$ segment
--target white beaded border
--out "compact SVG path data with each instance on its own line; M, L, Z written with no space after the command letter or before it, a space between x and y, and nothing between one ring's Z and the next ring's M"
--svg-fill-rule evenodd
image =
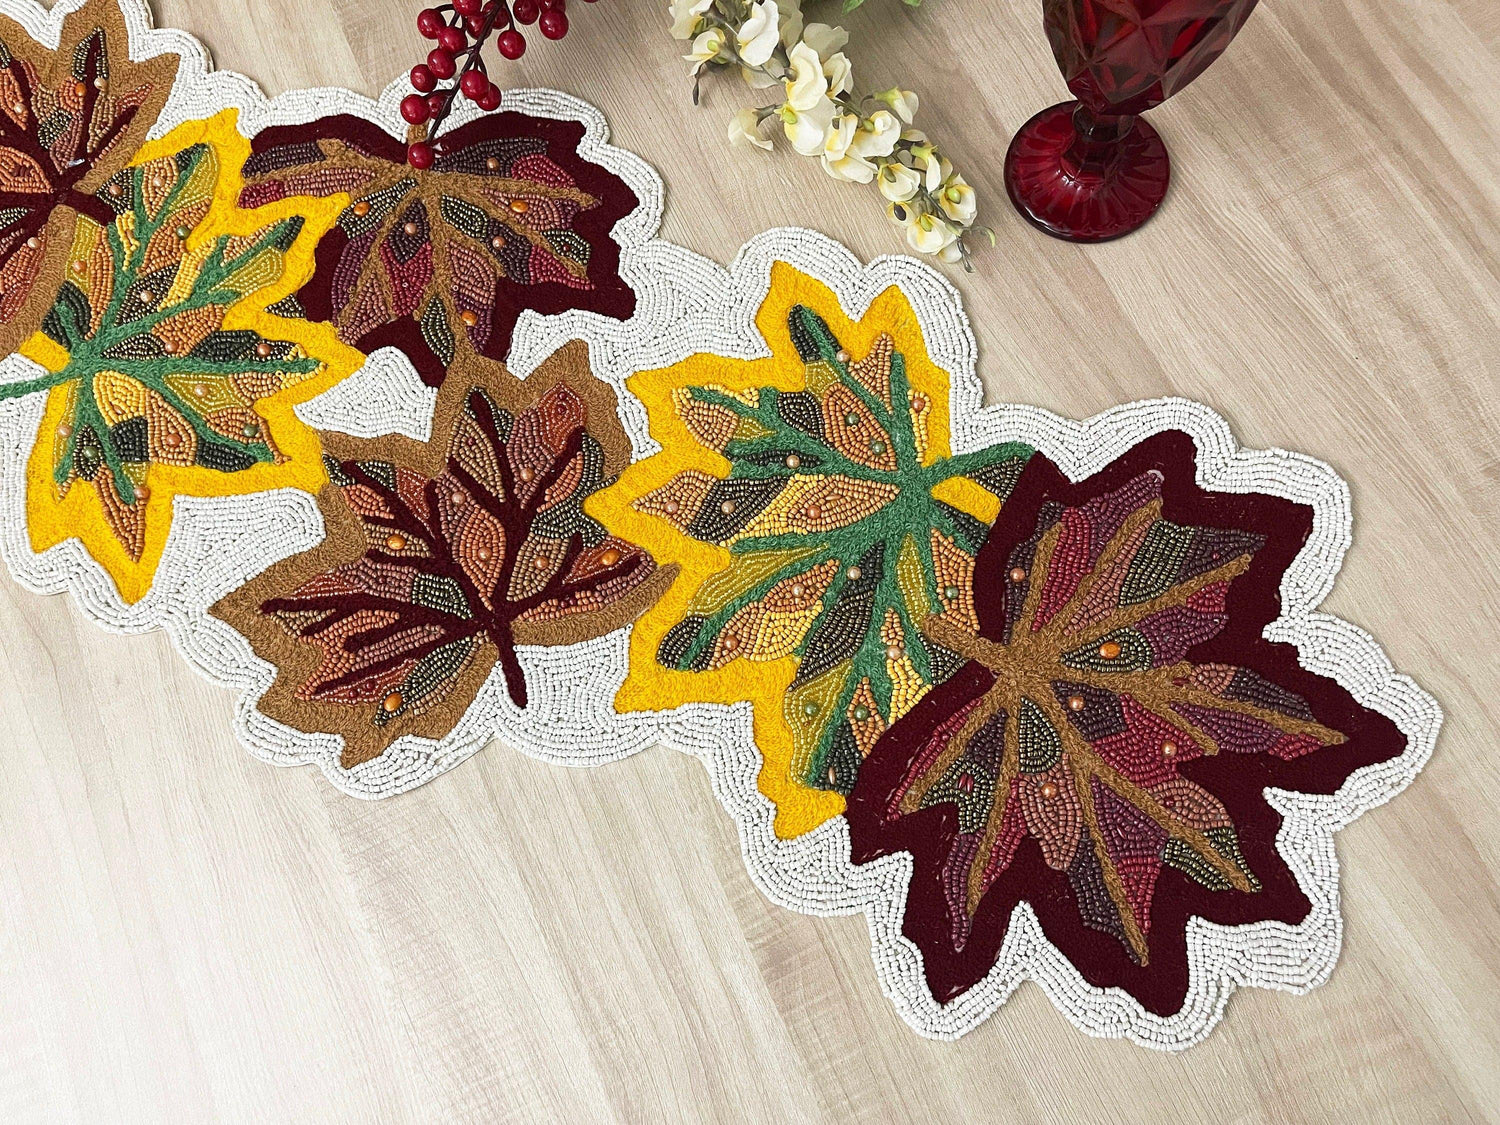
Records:
M111 582L73 540L38 556L30 551L24 520L24 467L41 413L42 396L0 405L0 550L20 583L40 593L70 589L86 613L106 627L129 633L163 626L193 666L213 681L240 690L236 732L257 757L280 764L316 763L340 790L362 797L386 796L419 785L472 754L494 735L546 761L597 765L663 741L703 759L717 795L739 826L743 853L755 883L777 903L811 914L867 912L880 984L909 1025L927 1037L954 1038L977 1026L1028 976L1082 1030L1158 1047L1185 1048L1208 1034L1237 984L1302 991L1325 980L1337 957L1341 932L1333 831L1408 784L1430 753L1441 718L1432 698L1394 671L1367 633L1313 610L1331 586L1350 537L1348 489L1326 465L1285 451L1239 451L1224 421L1202 405L1175 399L1129 404L1077 423L1025 405L983 408L973 340L957 294L941 276L911 258L880 258L863 267L844 247L810 231L773 230L747 243L729 270L654 237L662 202L661 182L642 160L607 145L603 116L585 104L551 91L509 91L507 106L585 122L584 155L627 179L643 203L614 230L622 249L620 274L637 290L637 313L624 324L580 310L549 317L527 312L516 327L510 365L523 375L571 337L589 341L595 370L620 393L622 419L640 457L654 451L642 407L622 385L629 374L705 351L748 357L767 354L753 323L774 261L785 261L827 283L855 319L889 285L900 285L915 309L933 360L952 374L953 445L958 453L1002 440L1029 440L1075 480L1090 474L1150 434L1174 427L1190 433L1199 447L1199 483L1219 491L1263 491L1313 506L1315 530L1282 581L1284 611L1266 635L1297 645L1303 665L1339 680L1359 701L1392 717L1410 741L1401 757L1359 771L1332 797L1267 791L1285 818L1277 843L1313 906L1304 923L1222 927L1194 917L1189 925L1190 990L1183 1011L1163 1019L1120 990L1092 988L1044 937L1028 905L1018 906L998 962L985 980L945 1006L934 1001L922 975L920 952L900 934L911 859L904 852L856 868L849 863L848 827L841 817L794 841L775 837L774 809L755 784L762 761L751 736L749 705L691 705L666 713L616 714L609 703L625 675L628 629L572 648L520 651L534 700L526 713L515 712L492 676L455 730L442 740L404 739L380 758L348 772L338 767L339 739L296 732L261 715L254 706L274 674L235 631L205 613L207 606L276 560L320 541L323 527L311 497L288 489L225 501L178 498L172 534L152 591L134 607L121 604ZM154 30L141 0L122 0L136 59L172 50L184 56L179 79L153 137L182 122L237 105L244 132L333 112L354 112L400 136L397 81L376 102L344 90L299 91L268 100L240 74L212 71L203 47L180 31ZM373 436L378 426L423 437L430 423L431 398L411 396L412 374L400 355L377 353L356 376L298 411L320 425ZM0 8L54 46L70 0L45 13L29 0L0 0ZM29 377L33 366L16 355L0 362L0 382Z

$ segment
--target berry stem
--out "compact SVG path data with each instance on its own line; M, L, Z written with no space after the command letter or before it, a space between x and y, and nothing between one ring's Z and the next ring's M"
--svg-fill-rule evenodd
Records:
M507 0L494 0L494 7L485 17L480 30L471 43L462 53L465 57L464 65L454 77L452 85L442 92L444 96L441 106L428 123L424 139L432 139L435 144L439 129L451 110L453 102L459 93L464 75L476 68L482 73L486 70L480 58L481 49L491 34L502 12L506 15L507 26L514 27L513 21ZM440 12L454 11L451 5L444 5L436 10ZM463 21L459 18L456 25L461 25Z

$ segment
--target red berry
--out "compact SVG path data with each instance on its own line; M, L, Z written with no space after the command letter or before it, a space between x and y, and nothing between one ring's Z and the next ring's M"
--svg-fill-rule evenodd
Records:
M563 11L544 11L539 18L538 25L543 35L549 39L556 40L565 36L568 29L568 19Z
M497 48L503 57L512 60L518 59L525 52L526 44L524 37L518 32L513 29L508 29L499 36L496 42Z
M442 111L448 96L448 92L444 91L440 91L428 95L427 101L431 115L435 117Z
M423 37L430 39L435 39L444 25L442 18L437 11L430 7L419 12L416 21L416 26Z
M431 115L427 99L420 94L414 93L403 98L400 104L400 111L403 118L411 124L420 124L428 120Z
M455 54L463 50L467 43L467 39L463 30L457 27L444 27L438 34L438 44L444 51Z
M474 101L479 101L489 87L489 82L485 74L478 70L470 70L463 75L460 81L460 87L465 96Z
M565 0L540 0L542 9L550 11L558 11L560 12L565 10Z
M478 108L487 112L495 110L501 105L502 95L499 87L491 83L485 92L477 101Z
M480 36L483 31L483 17L479 16L465 16L463 19L463 24L469 35L476 37Z
M455 11L462 16L472 16L476 15L480 12L482 5L482 0L452 0Z
M427 64L432 73L439 79L447 79L452 77L456 70L455 60L452 55L441 48L436 48L427 56Z
M420 170L431 167L434 159L434 154L430 145L424 142L417 142L409 146L407 157L408 162L412 167Z
M425 93L432 91L436 84L436 77L428 66L424 64L418 64L410 71L410 79L412 87L420 92Z
M513 17L522 24L529 25L536 21L540 13L540 5L537 0L515 0L512 9Z

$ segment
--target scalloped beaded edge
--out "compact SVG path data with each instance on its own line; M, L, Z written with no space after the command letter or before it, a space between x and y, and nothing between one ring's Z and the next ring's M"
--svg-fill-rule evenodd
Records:
M1198 483L1215 491L1261 491L1313 507L1313 533L1282 579L1282 613L1265 635L1296 646L1303 666L1337 680L1362 704L1388 715L1409 739L1405 753L1359 771L1330 797L1268 791L1284 820L1276 842L1312 906L1303 923L1224 927L1193 917L1187 930L1190 988L1179 1013L1155 1016L1122 990L1092 988L1044 936L1029 905L1017 906L995 966L985 979L945 1005L927 989L919 951L900 932L912 861L903 853L853 867L846 823L839 817L796 839L779 839L773 829L774 808L756 787L761 760L751 735L749 705L690 705L669 712L618 714L611 703L627 669L628 629L568 648L519 651L534 696L526 712L516 710L492 676L454 730L439 741L405 738L372 761L344 771L337 736L303 733L268 719L255 708L275 672L206 607L271 564L320 541L324 530L312 495L285 489L226 501L181 497L155 583L147 597L128 607L75 540L34 554L25 527L25 462L44 404L40 395L0 404L0 550L19 583L37 593L71 592L87 616L113 631L132 633L163 627L192 666L209 680L238 692L235 732L255 756L278 765L316 764L342 792L377 799L419 786L473 754L493 737L545 761L578 766L602 764L662 742L701 759L710 773L714 792L736 823L747 868L762 893L782 906L815 915L866 912L880 986L909 1025L925 1037L955 1039L987 1019L1025 979L1035 980L1070 1021L1086 1032L1165 1049L1190 1047L1213 1029L1236 985L1304 991L1324 981L1338 958L1342 930L1334 831L1404 789L1429 758L1442 718L1432 698L1394 669L1366 632L1314 609L1328 593L1351 538L1348 487L1326 464L1290 452L1239 450L1225 421L1204 406L1176 398L1126 404L1078 423L1027 405L983 406L975 343L956 290L932 269L907 257L881 257L864 266L840 243L796 227L771 230L745 244L729 269L655 237L665 194L660 179L642 159L609 145L603 115L587 104L552 90L512 90L506 108L583 122L581 155L622 177L641 202L612 232L621 249L620 274L637 293L637 312L624 323L579 310L547 317L527 311L516 326L508 366L523 376L570 338L587 340L595 373L614 386L637 459L655 451L642 406L623 387L626 376L704 351L749 358L770 354L753 321L777 260L828 284L854 320L887 286L900 286L917 316L933 361L950 372L954 452L1007 440L1029 441L1075 481L1093 473L1143 439L1169 428L1189 432L1198 447ZM180 31L153 28L144 0L121 0L136 59L173 51L183 57L177 80L151 136L233 106L244 134L333 113L357 114L402 137L397 105L406 85L399 78L375 101L342 89L300 90L268 100L248 77L212 68L204 47ZM401 354L382 348L350 379L298 409L309 425L365 436L392 431L427 438L433 404ZM51 46L75 0L44 10L28 0L0 0L1 10ZM0 362L0 381L27 378L35 367L15 354ZM465 104L455 125L478 112Z

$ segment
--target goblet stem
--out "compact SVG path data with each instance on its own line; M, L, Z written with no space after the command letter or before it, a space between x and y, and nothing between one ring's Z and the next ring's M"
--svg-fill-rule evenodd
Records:
M1134 131L1137 119L1135 115L1096 114L1086 103L1079 102L1071 115L1075 138L1060 159L1068 175L1081 178L1102 178L1109 175L1118 163L1123 152L1122 142Z

